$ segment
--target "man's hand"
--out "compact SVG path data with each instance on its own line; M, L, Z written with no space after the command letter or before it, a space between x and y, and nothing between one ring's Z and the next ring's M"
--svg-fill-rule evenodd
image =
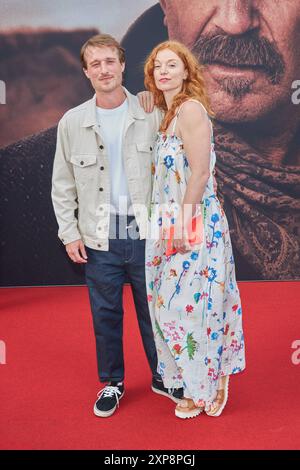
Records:
M83 263L87 263L87 256L86 252L85 247L81 239L80 239L73 242L66 244L66 250L68 255L73 262L82 264Z
M150 113L153 112L154 108L154 97L152 93L152 92L147 91L143 91L136 94L139 100L140 105L144 110L146 113Z

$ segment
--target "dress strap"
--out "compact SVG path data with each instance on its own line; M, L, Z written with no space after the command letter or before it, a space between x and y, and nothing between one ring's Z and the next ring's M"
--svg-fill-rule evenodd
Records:
M172 129L171 135L173 136L175 135L175 131L178 117L179 113L180 110L182 105L181 104L175 116L173 124Z
M178 109L175 116L174 121L172 128L172 132L171 134L172 136L175 135L176 123L177 125L178 116L183 105L186 101L190 101L191 100L187 100L182 103L181 104Z
M175 131L178 117L182 107L184 104L185 103L189 101L195 102L201 105L203 108L206 114L208 115L207 111L203 104L198 100L194 99L191 98L183 102L179 107L175 116L174 121L172 128L172 132L171 135L173 136L175 135ZM210 122L211 124L211 121Z

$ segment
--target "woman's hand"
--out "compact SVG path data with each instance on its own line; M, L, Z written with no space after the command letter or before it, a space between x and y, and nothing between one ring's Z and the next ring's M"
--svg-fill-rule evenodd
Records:
M153 112L154 108L154 97L152 93L152 92L147 91L144 91L137 93L137 98L138 96L140 106L143 108L146 113L150 113Z
M187 230L182 223L180 219L175 223L174 228L174 236L173 245L174 247L178 253L183 254L191 250L192 249L189 243Z

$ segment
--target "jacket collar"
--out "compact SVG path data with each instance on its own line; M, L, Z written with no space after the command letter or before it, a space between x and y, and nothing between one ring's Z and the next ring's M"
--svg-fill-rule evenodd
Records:
M129 119L145 119L145 115L143 110L140 106L135 96L130 93L124 86L123 88L125 93L128 101L128 115ZM98 125L97 115L96 110L96 93L92 99L88 101L83 120L82 127L92 127Z

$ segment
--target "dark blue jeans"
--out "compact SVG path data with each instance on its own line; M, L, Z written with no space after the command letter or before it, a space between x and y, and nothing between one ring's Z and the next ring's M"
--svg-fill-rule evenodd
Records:
M96 343L98 370L100 382L115 381L124 381L123 328L123 286L126 278L131 284L138 322L144 348L153 377L160 378L157 369L157 355L148 306L145 277L145 240L140 240L136 228L135 219L131 217L126 217L127 225L131 224L130 231L134 230L136 239L128 237L123 240L124 232L126 237L126 224L121 228L120 218L116 217L116 232L114 237L109 239L109 251L98 251L87 247L88 262L86 266L86 280L89 292ZM113 233L110 228L110 238ZM135 341L134 336L131 341Z

